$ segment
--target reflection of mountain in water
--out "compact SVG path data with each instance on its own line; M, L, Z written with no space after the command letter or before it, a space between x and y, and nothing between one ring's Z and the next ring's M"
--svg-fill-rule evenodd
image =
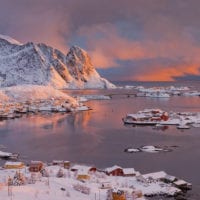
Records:
M77 133L88 133L86 134L90 133L90 134L92 133L92 129L94 129L94 127L90 126L89 123L91 119L91 112L90 110L88 111L74 113L67 118L68 124L68 125L71 129L72 132Z

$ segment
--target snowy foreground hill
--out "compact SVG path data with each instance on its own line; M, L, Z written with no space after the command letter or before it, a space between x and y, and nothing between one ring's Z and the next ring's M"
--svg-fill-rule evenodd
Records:
M52 86L56 88L82 89L87 88L116 88L113 84L108 81L100 76L92 64L89 56L86 51L77 46L71 47L69 51L66 55L60 51L44 44L36 44L31 42L24 44L22 44L15 40L7 36L0 35L0 87L8 87L18 85L43 85Z

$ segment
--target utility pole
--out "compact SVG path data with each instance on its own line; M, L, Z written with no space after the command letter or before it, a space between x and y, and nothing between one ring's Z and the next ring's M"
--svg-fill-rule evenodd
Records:
M47 184L50 189L50 187L49 177L49 175L47 179Z
M100 189L99 191L99 200L100 200Z
M12 180L9 176L8 181L8 196L11 196L11 200L12 198Z

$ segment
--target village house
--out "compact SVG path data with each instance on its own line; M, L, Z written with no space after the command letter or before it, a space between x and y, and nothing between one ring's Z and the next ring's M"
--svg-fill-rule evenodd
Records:
M57 165L63 167L64 165L64 161L62 160L53 160L52 163L53 165Z
M43 162L39 161L31 161L29 168L29 171L32 172L39 172L43 169L44 165Z
M71 164L70 161L64 161L64 168L66 169L70 169Z
M103 189L111 189L112 187L110 182L101 182L100 184L100 188Z
M122 190L113 190L112 193L112 199L115 200L126 200L126 196L124 191Z
M143 175L144 178L147 179L159 180L164 179L167 175L167 173L163 171L159 171L161 172L157 172L146 174Z
M135 176L136 174L136 172L134 168L123 168L123 176L129 177L130 176Z
M85 166L81 165L74 165L71 169L72 172L75 172L75 177L76 175L77 180L83 181L88 180L90 179L90 175L93 173L95 173L97 169L96 168L96 167Z
M5 169L21 169L25 167L24 163L22 162L6 162L4 166Z
M157 172L146 174L145 174L142 176L146 179L149 179L162 181L166 183L171 183L177 180L178 179L174 176L169 175L165 172L163 171L159 171L161 172Z
M55 165L59 165L57 166L64 167L65 169L69 169L71 164L70 161L57 160L53 160L52 164Z
M78 171L76 176L77 180L84 181L89 180L91 178L90 175L89 173L88 175L88 171L83 169Z
M123 168L119 166L115 165L113 167L107 168L106 167L105 171L107 175L116 176L123 176L124 175L123 170Z

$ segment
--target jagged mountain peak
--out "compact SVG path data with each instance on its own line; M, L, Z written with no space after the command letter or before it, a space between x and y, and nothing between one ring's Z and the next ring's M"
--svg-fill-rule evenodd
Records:
M112 88L115 86L99 76L98 72L95 69L87 52L81 48L77 46L72 46L69 51L66 55L57 49L42 43L38 44L32 43L34 42L29 42L23 45L13 41L2 39L2 42L0 42L0 87L8 86L29 84L40 85L51 85L55 87L62 88L69 88L73 89L82 88Z
M89 67L94 68L92 64L91 59L86 51L81 48L77 46L72 46L69 51L67 55L67 59L72 62L73 62L73 65L79 65L79 67L83 67L87 65ZM81 68L80 69L81 71Z
M95 73L96 75L96 70L95 70L93 65L92 64L91 59L86 51L81 48L77 46L72 46L69 51L66 57L66 63L69 69L70 74L75 77L75 79L87 82L89 77L93 74Z
M88 56L88 54L85 50L80 47L76 45L72 45L74 46L71 46L68 53L71 53L75 55L80 58L80 57L84 56Z

